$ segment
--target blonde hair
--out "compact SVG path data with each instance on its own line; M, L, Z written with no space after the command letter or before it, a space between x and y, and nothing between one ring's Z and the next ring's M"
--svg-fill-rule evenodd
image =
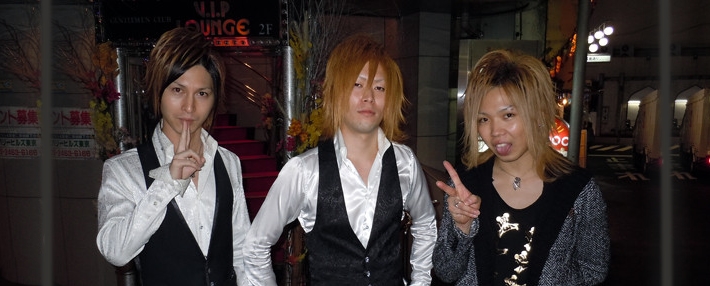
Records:
M144 81L147 95L153 107L154 115L159 120L162 116L161 107L162 94L167 87L181 76L189 69L197 65L202 65L212 77L215 100L209 116L203 124L203 128L209 131L216 115L216 108L221 101L224 93L224 68L218 53L212 49L212 43L206 39L201 32L187 28L175 28L162 34L149 56Z
M501 88L515 107L520 113L526 132L528 149L535 161L537 174L545 181L549 182L564 174L568 174L574 167L572 163L552 148L549 136L556 126L555 120L557 112L556 92L548 72L542 62L532 56L506 50L496 50L487 53L480 59L470 73L464 100L464 129L462 162L466 165L468 169L478 166L494 156L493 152L489 149L483 152L478 152L478 114L482 99L488 92L495 88Z
M384 117L380 125L386 137L391 141L400 142L406 138L400 127L405 121L402 109L406 101L403 91L403 80L399 67L385 51L384 47L367 34L356 34L347 38L333 49L330 56L326 67L323 92L323 128L321 138L323 140L333 138L342 121L344 115L349 108L348 100L360 72L365 64L369 62L368 79L367 86L371 86L378 67L382 67L385 73L385 100Z

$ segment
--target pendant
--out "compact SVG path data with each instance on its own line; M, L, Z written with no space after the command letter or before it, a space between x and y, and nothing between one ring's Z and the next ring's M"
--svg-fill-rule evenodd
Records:
M513 187L516 192L519 188L520 190L521 184L521 178L519 177L515 177L513 183Z

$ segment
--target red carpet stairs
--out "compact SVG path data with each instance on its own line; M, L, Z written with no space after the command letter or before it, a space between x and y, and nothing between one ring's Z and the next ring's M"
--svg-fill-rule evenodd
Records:
M236 115L230 114L219 114L210 133L220 145L233 152L240 158L242 170L243 184L250 220L252 221L258 212L271 186L274 182L278 174L277 158L267 154L267 142L254 140L255 127L244 127L236 125ZM279 241L273 246L271 251L274 270L279 281L283 281L287 274L285 247L287 239L286 228ZM295 285L282 282L278 285Z
M267 154L267 142L254 140L255 127L244 127L236 125L236 115L230 114L219 114L211 131L211 135L218 141L220 145L233 152L240 158L242 166L243 183L250 219L253 220L270 188L278 174L277 162L276 158Z

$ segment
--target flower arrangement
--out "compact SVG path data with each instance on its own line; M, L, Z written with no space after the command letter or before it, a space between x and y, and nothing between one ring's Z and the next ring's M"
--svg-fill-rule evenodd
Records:
M302 123L301 121L295 118L292 118L287 132L287 137L285 143L286 150L290 152L295 152L295 154L299 154L309 149L317 146L321 133L321 125L323 120L322 115L322 109L320 106L321 99L319 97L316 101L317 107L310 112L308 116L308 120Z
M277 103L273 97L270 93L266 93L260 97L260 102L261 122L261 127L267 130L270 130L274 128L274 119L277 115Z
M310 38L310 25L311 17L307 11L305 11L303 24L294 22L289 25L289 44L293 51L294 72L296 81L295 89L298 97L295 102L301 112L295 117L286 119L288 127L284 140L279 142L277 146L277 150L285 149L290 155L297 155L302 153L311 148L316 146L320 135L320 124L322 120L320 105L320 95L317 91L319 90L317 84L311 84L311 80L316 75L308 72L312 71L315 64L312 59L314 48L313 43Z
M277 150L283 149L295 155L301 154L307 150L317 146L319 140L321 135L321 128L323 120L322 99L322 94L320 85L316 85L314 93L310 96L306 98L307 108L303 116L303 120L296 118L291 118L288 128L285 140L277 146Z
M95 44L93 29L79 29L56 25L62 37L54 49L57 69L78 83L92 94L88 103L91 113L96 142L99 147L98 157L105 159L120 153L119 142L126 143L133 142L126 130L115 130L110 110L111 104L120 97L115 86L114 79L119 73L116 51L110 42ZM39 89L40 85L39 52L39 32L38 21L39 11L33 7L28 12L29 24L24 28L12 25L4 20L0 19L0 27L7 33L3 39L8 45L0 45L0 68L8 71L21 80L27 82L29 87ZM83 19L82 27L93 27L93 18L89 21L92 14L88 12Z
M250 102L257 102L261 113L261 123L258 127L263 128L266 141L268 142L268 151L270 155L278 151L277 148L280 144L279 137L277 133L277 126L281 126L283 121L282 119L283 110L278 102L271 93L268 92L261 95L257 95L259 99Z
M89 106L91 110L91 116L94 128L95 140L100 149L99 156L103 159L107 159L121 152L114 132L114 128L112 116L110 112L110 106L115 100L119 99L120 95L117 91L114 82L114 78L118 75L117 56L116 50L112 46L110 42L105 42L92 47L92 54L91 61L93 70L89 69L82 75L75 75L75 79L82 83L84 88L90 91L92 96L89 102Z
M288 42L292 52L294 82L293 87L295 96L286 101L293 105L287 110L295 110L294 114L284 114L283 122L285 134L281 134L281 139L275 149L287 152L286 157L294 156L302 153L311 148L316 147L321 135L321 126L323 122L323 113L321 105L322 91L322 84L328 56L334 45L338 43L345 33L342 33L342 16L346 6L344 0L325 1L321 0L313 1L292 1L289 7Z
M114 133L114 128L112 116L109 107L115 100L119 99L120 95L115 88L114 79L118 75L117 56L116 51L112 46L110 42L104 42L93 47L92 60L93 71L87 71L85 77L79 78L85 89L89 90L93 96L88 103L91 110L91 116L94 128L95 140L99 146L101 151L99 154L102 159L108 158L121 152Z
M98 148L98 157L104 160L122 152L118 143L132 142L127 130L116 130L114 126L111 111L111 105L121 97L116 88L114 80L119 74L117 52L111 42L95 43L93 36L89 33L75 33L64 27L59 27L65 43L55 50L56 56L59 60L59 70L63 72L73 80L78 83L91 94L88 102L94 130L94 138Z

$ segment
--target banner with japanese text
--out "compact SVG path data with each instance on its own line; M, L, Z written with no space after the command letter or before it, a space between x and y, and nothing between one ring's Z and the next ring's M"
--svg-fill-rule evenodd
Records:
M92 159L97 158L97 148L94 139L94 132L89 109L75 108L54 108L51 115L53 125L52 138L52 156L57 159ZM40 148L42 142L40 126L40 116L39 108L33 107L0 107L0 158L35 158L41 155Z

